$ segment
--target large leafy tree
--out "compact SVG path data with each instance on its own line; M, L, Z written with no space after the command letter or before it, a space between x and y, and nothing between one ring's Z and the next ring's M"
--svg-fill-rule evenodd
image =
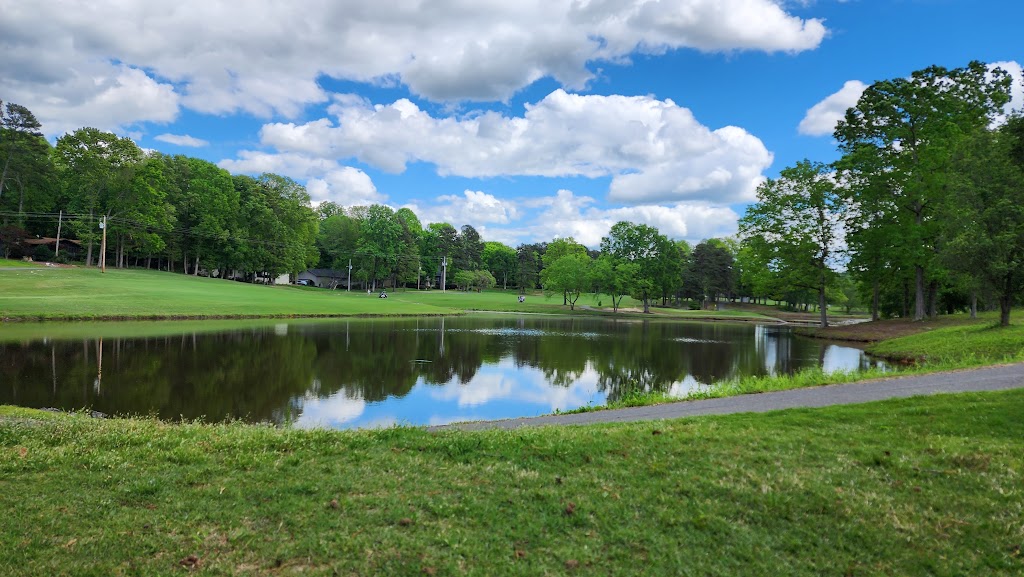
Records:
M716 239L709 239L697 244L694 249L686 271L687 283L695 288L695 296L702 299L706 306L712 305L716 307L719 296L730 293L733 287L733 265L734 259L731 253L722 242Z
M821 327L828 327L827 310L827 289L835 277L835 255L840 246L842 226L846 205L844 198L837 192L829 166L804 160L791 167L782 170L779 178L766 180L757 189L758 202L749 206L738 224L742 235L751 241L748 245L753 252L754 260L780 278L783 285L811 290L817 293Z
M636 275L630 281L630 292L633 297L642 301L645 314L650 312L650 301L658 287L660 268L659 260L663 257L661 250L666 246L664 238L655 227L621 220L610 228L609 235L601 239L601 251L611 256L616 267L623 263L632 263L637 265Z
M573 255L578 255L587 256L587 248L570 237L565 238L557 238L548 244L541 258L543 267L540 273L540 283L546 290L563 293L563 304L570 304L569 299L570 297L568 288L554 288L549 281L550 277L550 273L549 269L553 263L566 256ZM559 273L564 276L564 270Z
M482 255L483 264L495 279L501 279L503 290L507 288L509 278L515 278L517 263L517 255L515 249L500 242L494 241L486 241Z
M183 156L163 157L170 185L167 201L174 205L179 233L174 240L172 258L181 258L184 272L198 275L204 261L208 268L215 268L231 260L225 253L231 249L229 236L249 236L251 230L262 230L269 233L274 227L261 227L262 212L255 206L265 200L257 181L248 177L233 178L228 172L205 160ZM261 255L262 260L269 258L269 250L252 247L247 250L248 255ZM241 208L242 194L248 204L246 211ZM247 213L245 218L239 221L240 212ZM244 266L248 270L256 270L256 266ZM241 230L246 230L242 235L236 233Z
M460 270L478 270L483 267L482 256L485 244L481 239L480 235L475 228L467 224L461 227L461 231L458 237L458 243L459 249L456 254L455 259L455 265Z
M540 264L544 250L544 246L540 244L521 244L516 248L517 256L516 279L521 293L525 294L528 290L534 290L539 282Z
M383 205L372 205L367 209L366 217L361 224L361 234L357 247L357 252L363 260L365 269L369 274L368 278L374 289L378 280L391 276L394 268L402 252L403 227L392 208Z
M565 302L570 306L570 310L574 310L574 306L580 296L591 284L590 268L592 261L585 251L583 253L575 252L565 254L545 266L544 272L546 289L553 292L562 292L565 297Z
M949 198L944 208L942 221L948 241L943 248L949 266L975 280L998 300L1000 308L1000 325L1009 326L1012 305L1024 289L1024 118L1016 115L997 131L980 130L964 144L958 163L957 179L954 186L957 194Z
M87 216L71 223L79 239L87 242L87 265L91 265L93 247L99 235L97 223L100 216L113 217L127 203L132 193L130 184L135 166L143 159L143 153L132 140L93 128L82 128L58 138L55 153L55 159L64 187L69 211Z
M938 249L939 224L934 217L949 191L950 162L960 139L989 124L1009 98L1010 78L1003 70L990 70L981 62L972 62L964 68L950 69L934 66L915 72L909 77L876 82L865 90L854 107L849 109L834 133L845 158L840 165L845 171L855 173L849 180L861 184L850 189L851 201L859 210L880 216L878 223L897 228L897 232L878 236L893 243L893 251L914 274L915 302L913 318L920 321L926 314L925 285L937 276L935 255Z
M20 215L24 214L27 199L31 209L49 209L53 194L47 194L53 175L49 144L40 131L41 125L30 110L23 106L9 102L5 104L0 101L0 210L10 207ZM15 196L9 193L13 190L17 191L17 199L15 203ZM24 218L20 218L21 224L24 224Z

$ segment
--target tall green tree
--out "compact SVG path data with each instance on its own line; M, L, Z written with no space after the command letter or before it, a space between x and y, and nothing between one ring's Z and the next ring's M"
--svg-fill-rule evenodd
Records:
M540 263L544 248L542 244L522 244L517 247L517 274L516 279L520 289L520 293L524 294L528 291L535 289L539 283Z
M978 281L981 289L991 293L999 301L1001 326L1009 326L1012 307L1024 290L1024 118L1016 115L997 131L980 130L965 142L957 164L956 195L949 198L941 219L948 241L943 247L949 266Z
M548 269L553 263L562 258L569 255L580 255L587 256L587 248L570 237L565 238L557 238L548 244L543 254L541 259L543 267L540 272L540 283L546 290L563 291L563 304L569 304L569 289L562 289L554 290L549 287L549 282L550 274Z
M590 270L591 285L598 287L599 292L608 295L612 302L613 312L617 313L623 298L631 292L633 279L639 274L639 263L616 259L611 254L601 253L593 263Z
M709 239L697 244L694 248L686 275L688 284L695 287L695 294L704 301L704 306L716 306L719 296L730 293L733 286L733 264L734 260L731 253L722 242L715 239Z
M486 241L481 258L485 267L492 275L496 279L501 279L503 290L507 289L509 278L515 279L516 268L517 264L517 257L515 249L500 242L494 241Z
M5 104L0 100L0 211L9 206L20 215L24 215L27 199L31 209L48 209L51 203L46 201L46 197L52 198L53 194L47 195L54 176L50 154L50 146L40 131L41 125L30 110L23 106L9 102ZM26 220L22 217L18 222L24 226ZM11 193L12 189L16 191L17 201Z
M895 243L895 251L913 271L915 292L914 320L922 320L926 314L926 285L936 274L939 226L935 216L949 190L952 152L962 138L988 125L1009 98L1010 76L1001 70L990 71L982 62L972 62L964 68L950 69L934 66L912 73L910 77L877 82L869 86L837 126L835 134L845 158L839 165L843 170L861 173L850 182L875 181L867 185L850 189L852 203L862 210L886 215L882 221L899 231L883 237Z
M847 206L844 197L838 193L829 166L804 160L781 171L779 178L767 180L757 188L757 202L749 206L739 222L740 234L753 241L748 245L755 255L755 261L782 278L785 285L815 291L817 295L821 327L827 327L827 289L836 277L835 256L841 245L842 227Z
M661 251L666 245L664 238L656 228L642 224L637 224L621 220L610 228L609 235L601 239L601 251L611 256L616 267L621 263L633 263L637 265L637 274L631 279L630 290L632 296L643 302L644 313L650 313L650 300L657 289L660 270L659 260L662 256Z
M591 259L584 250L584 253L574 252L564 254L546 266L544 270L545 280L545 289L554 292L562 292L565 297L565 302L570 306L570 310L574 310L574 306L583 291L587 290L592 281L590 274Z
M71 212L87 216L69 223L80 239L87 243L86 265L92 265L93 247L99 236L98 222L102 216L114 217L124 203L126 195L130 196L130 184L134 168L144 158L141 149L129 138L121 138L111 133L92 128L82 128L58 138L54 155L61 179L64 185L68 208Z
M372 289L376 289L378 280L391 276L402 250L403 227L392 208L377 204L369 207L367 211L367 215L361 226L361 234L356 251L365 261Z

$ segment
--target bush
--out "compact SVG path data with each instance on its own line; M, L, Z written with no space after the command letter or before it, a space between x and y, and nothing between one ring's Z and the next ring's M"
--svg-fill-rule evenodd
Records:
M34 261L45 262L52 262L55 256L54 251L45 245L37 245L32 252L32 257Z

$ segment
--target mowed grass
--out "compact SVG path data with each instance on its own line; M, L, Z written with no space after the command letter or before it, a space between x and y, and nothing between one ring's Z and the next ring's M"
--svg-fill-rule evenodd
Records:
M106 274L90 268L0 270L0 317L19 319L168 318L281 316L451 314L453 309L406 301L401 298L381 299L361 293L351 293L294 286L265 286L155 271L107 269Z
M573 312L563 302L562 295L528 294L524 303L518 302L518 292L495 290L482 292L395 290L388 292L389 298L381 300L376 292L333 290L294 286L265 286L148 270L108 268L105 274L93 268L25 268L0 271L0 318L44 320L241 317L380 315L430 315L477 311L555 314L598 315L613 314L606 296L589 294L581 296ZM739 311L691 311L654 307L652 316L680 318L729 319L766 319L763 315ZM621 305L627 309L636 309L641 303L627 297ZM619 316L636 316L637 310L619 310Z
M5 268L36 268L44 266L44 264L19 260L0 258L0 269Z
M1021 575L1024 571L1024 390L994 393L932 396L852 406L641 423L469 433L402 428L358 432L285 430L243 425L171 425L149 420L101 420L0 407L0 548L0 575L166 575L189 572L207 575L788 575Z
M965 365L1003 362L1024 361L1024 310L1018 309L1012 311L1010 326L1002 327L998 325L998 312L981 313L977 320L971 321L966 314L953 316L949 325L921 332L916 334L884 340L869 347L870 352L877 355L924 364L957 363Z

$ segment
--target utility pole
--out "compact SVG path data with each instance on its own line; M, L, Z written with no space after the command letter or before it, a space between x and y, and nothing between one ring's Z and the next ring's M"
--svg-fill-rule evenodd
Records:
M101 273L105 273L106 242L107 234L107 218L105 214L100 224L100 228L103 230L102 237L101 248L100 263Z
M55 251L55 259L59 254L59 249L61 233L62 219L62 210L60 210L59 217L56 246Z
M446 292L446 275L447 263L446 256L444 256L442 262L443 271L442 276L442 293Z
M351 292L351 272L352 268L351 259L349 259L348 266L348 273L347 292Z

